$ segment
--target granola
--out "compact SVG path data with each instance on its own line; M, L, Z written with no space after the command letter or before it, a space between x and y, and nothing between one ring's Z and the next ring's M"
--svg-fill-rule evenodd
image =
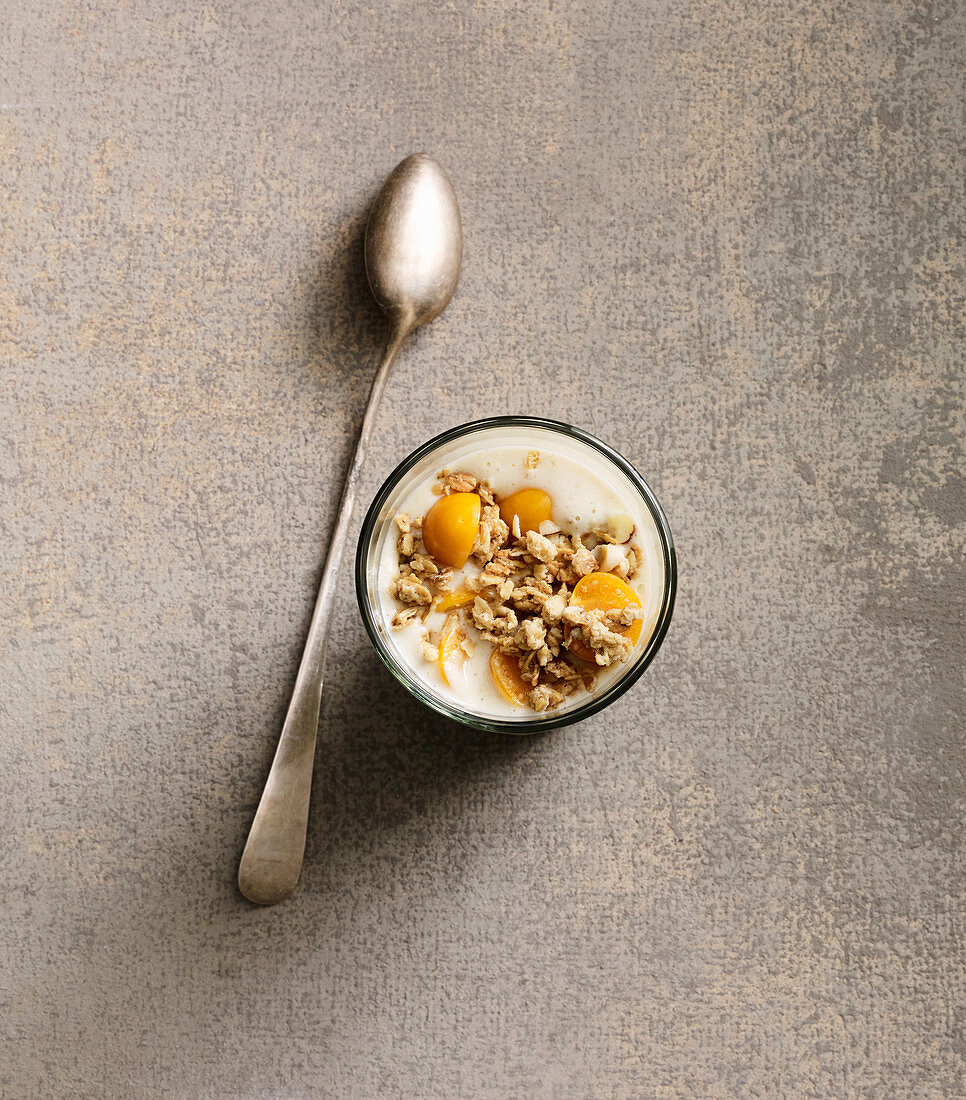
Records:
M453 649L470 656L478 638L515 663L519 676L519 702L537 712L552 710L577 691L595 691L598 670L627 660L635 646L628 632L644 612L640 606L597 609L575 603L574 588L583 578L606 573L626 581L635 578L641 559L631 542L626 517L621 515L610 525L582 533L565 534L551 520L539 523L540 530L522 530L516 514L509 526L501 515L498 499L490 485L463 471L441 470L432 491L438 497L454 493L477 493L481 502L479 526L469 559L460 576L434 559L421 538L423 518L401 513L396 516L398 572L389 585L389 595L402 605L390 623L395 630L415 629L414 624L436 610L449 612L441 635L459 639ZM440 661L441 637L424 630L419 647L426 661ZM526 463L532 470L539 461L539 453L531 452Z

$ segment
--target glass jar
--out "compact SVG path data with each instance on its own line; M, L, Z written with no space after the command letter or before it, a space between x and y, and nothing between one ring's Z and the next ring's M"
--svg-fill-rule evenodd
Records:
M655 657L669 628L678 576L672 537L665 515L649 486L631 464L613 449L581 429L551 420L520 416L504 416L473 421L443 432L414 451L390 474L372 502L362 526L356 557L356 592L361 615L372 644L391 673L419 701L439 713L477 729L512 734L530 734L576 723L612 704L634 684ZM610 681L592 693L581 692L552 710L537 712L521 707L519 716L486 713L468 705L464 707L420 676L394 643L390 620L396 609L379 597L380 567L387 539L397 537L394 519L402 503L415 487L433 479L442 467L459 470L461 457L476 456L502 446L521 446L562 455L583 464L611 483L623 498L641 506L638 510L654 528L645 533L652 541L658 576L648 577L659 598L641 641Z

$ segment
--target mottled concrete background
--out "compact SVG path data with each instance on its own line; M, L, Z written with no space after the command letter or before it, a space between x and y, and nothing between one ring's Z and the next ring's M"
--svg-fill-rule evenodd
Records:
M151 0L7 0L0 15L0 417L0 755L0 1093L4 1097L407 1098L964 1097L966 973L963 841L964 257L964 4L868 0L717 0L578 3L502 0L442 4ZM366 292L360 248L367 203L397 159L424 148L450 168L466 219L465 275L450 311L406 347L383 409L363 495L426 436L473 416L512 412L558 416L598 433L637 463L662 499L678 542L682 587L662 655L629 697L580 727L529 741L474 735L418 710L378 665L358 620L347 574L338 612L306 866L298 894L277 910L254 910L236 894L234 873L294 677L337 494L385 326Z

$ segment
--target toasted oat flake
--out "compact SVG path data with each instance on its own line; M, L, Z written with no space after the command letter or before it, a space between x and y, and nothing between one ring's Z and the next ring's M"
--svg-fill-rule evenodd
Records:
M595 571L597 567L597 561L592 552L582 547L573 554L571 561L571 567L578 576L583 576Z
M479 483L477 478L469 474L456 472L449 474L442 470L440 475L442 479L443 489L444 493L474 492Z
M416 617L418 613L418 607L410 606L398 612L392 619L391 623L392 629L401 629L410 624Z

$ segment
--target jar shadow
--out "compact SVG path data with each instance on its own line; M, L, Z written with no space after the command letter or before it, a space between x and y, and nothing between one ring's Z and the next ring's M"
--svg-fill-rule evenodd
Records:
M459 829L464 810L470 803L478 811L481 799L502 797L505 784L517 785L520 769L544 754L553 738L562 736L565 731L519 736L477 731L429 710L410 696L370 650L358 655L351 668L339 670L343 687L365 704L348 705L335 697L323 710L303 879L324 878L327 889L349 886L362 865L372 868L386 851L411 842L417 849L424 828ZM418 851L409 851L406 858L418 862Z

